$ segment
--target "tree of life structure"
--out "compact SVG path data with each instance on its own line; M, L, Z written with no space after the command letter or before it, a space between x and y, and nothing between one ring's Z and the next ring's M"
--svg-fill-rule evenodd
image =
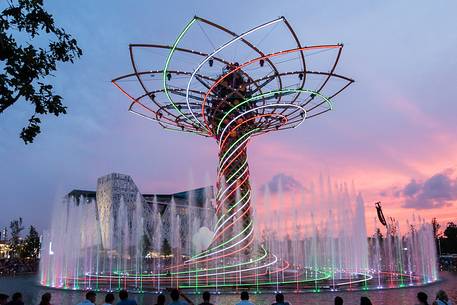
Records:
M216 185L216 208L217 221L213 229L214 235L208 248L184 261L166 268L161 280L183 288L225 286L261 286L296 283L298 275L286 271L296 267L279 258L255 238L251 202L252 196L247 149L251 138L265 133L298 127L305 121L330 111L335 97L354 81L335 72L343 48L343 44L303 46L287 20L283 16L239 34L211 21L195 16L185 27L172 45L146 44L131 44L129 48L133 72L119 77L112 81L131 101L129 111L154 122L166 129L192 133L216 139L219 149L219 161ZM209 40L209 50L200 50L200 39L185 39L193 30ZM164 59L162 69L153 69L145 63L150 56ZM268 38L273 49L267 52L252 42L261 34L261 44ZM315 69L311 63L316 57L317 65L328 65L326 70ZM272 32L279 27L285 32L272 38ZM275 49L278 45L282 47L282 41L291 48ZM210 35L220 38L211 40ZM132 83L139 86L132 88Z

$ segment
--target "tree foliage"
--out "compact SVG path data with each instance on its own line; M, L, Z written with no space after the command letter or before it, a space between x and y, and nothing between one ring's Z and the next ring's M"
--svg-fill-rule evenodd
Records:
M10 224L11 237L10 242L11 251L14 256L20 256L21 248L22 244L21 243L20 235L24 228L22 225L22 218L18 218L18 219L11 221Z
M24 241L23 250L21 254L21 257L26 258L31 258L35 259L38 258L41 244L39 235L36 229L32 226L30 226L29 233L25 239Z
M449 222L444 230L442 235L439 239L441 247L441 253L444 254L457 254L457 224L453 222Z
M51 114L58 116L66 113L66 106L63 105L61 96L54 93L54 87L45 80L57 69L57 62L73 62L82 55L82 50L78 47L77 42L73 37L66 33L64 29L56 26L52 15L45 11L43 7L43 0L8 0L6 9L1 12L0 19L0 66L2 70L0 76L0 114L20 100L30 102L34 107L33 114L28 121L27 125L21 130L20 137L26 144L31 143L40 131L41 116Z
M432 221L433 232L435 239L438 239L439 238L441 234L440 230L441 226L438 222L436 218L433 218Z

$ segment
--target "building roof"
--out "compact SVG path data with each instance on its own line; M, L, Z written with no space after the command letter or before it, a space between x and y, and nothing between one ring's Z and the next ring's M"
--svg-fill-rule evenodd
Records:
M173 197L177 205L187 205L189 201L189 197L193 199L193 205L203 207L205 203L205 198L214 198L214 190L212 186L208 186L176 193L168 194L141 194L147 203L152 204L155 197L158 204L166 204L170 202ZM75 198L77 201L78 205L80 198L92 199L96 200L96 191L75 189L68 193L67 196Z

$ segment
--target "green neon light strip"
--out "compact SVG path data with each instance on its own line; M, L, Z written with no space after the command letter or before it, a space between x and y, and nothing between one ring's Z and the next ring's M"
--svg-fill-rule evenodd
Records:
M216 273L209 274L205 273L206 269L198 269L195 276L196 280L198 277L198 271L203 272L203 276L207 277L212 276L226 275L236 273L245 272L254 270L267 267L275 264L279 261L277 257L273 255L274 259L266 264L260 265L262 266L257 266L250 268L239 270L241 269L236 270L228 271L221 273L218 272ZM179 277L178 280L182 278L185 282L188 278L188 275L184 277Z
M247 191L245 195L243 195L241 199L237 201L234 205L227 210L227 213L229 212L239 204L249 193L250 196L251 191L249 190ZM219 223L220 223L220 222L227 214L223 214L218 220L216 223L215 227L217 228ZM248 200L251 198L249 196L249 199Z
M261 247L264 252L264 254L256 259L252 261L249 261L242 263L231 265L223 265L220 267L211 268L205 269L205 271L209 271L221 269L225 269L237 267L254 263L258 262L264 259L268 254L266 250L262 247ZM196 273L202 270L196 269L192 269L194 270L186 271L171 273L174 274L192 273Z
M222 123L227 116L236 109L245 104L249 102L253 101L266 97L271 96L278 93L301 92L311 93L316 95L320 97L327 102L330 108L331 111L333 109L332 104L330 100L326 97L319 93L319 92L307 89L284 89L282 90L276 90L257 95L247 99L246 100L231 108L223 117L219 123L217 129L217 134L219 134L220 128Z
M223 164L227 161L226 158L227 155L234 146L240 141L244 139L245 138L249 138L250 135L255 132L261 129L259 127L248 132L238 139L230 146L221 159L220 168L223 168ZM232 151L231 154L233 154L238 148L238 147Z
M258 285L263 285L292 284L301 283L312 282L316 281L329 279L331 277L331 273L329 273L321 272L325 275L319 278L315 278L306 280L302 280L296 281L298 280L287 281L265 282L259 282ZM201 285L197 287L200 287L204 288L225 287L233 287L234 285L232 282L231 284L227 284L209 285ZM252 286L256 284L254 283L239 283L236 285L241 286ZM180 286L180 288L195 288L198 286L192 285L187 285L183 286Z
M225 223L231 219L231 218L235 216L237 212L241 210L249 203L250 199L250 196L246 201L241 207L241 208L234 213L228 218L219 226L216 225L216 229L214 233L215 235L221 228L221 227L225 225ZM229 215L227 214L236 206L232 206L223 216Z
M247 158L245 161L236 172L235 172L228 178L226 183L229 183L230 180L233 179L233 178L241 169L242 168L247 164Z
M264 254L256 259L252 261L249 261L242 263L231 265L223 265L219 267L205 269L204 271L209 271L221 269L225 269L237 267L254 263L258 262L264 259L268 254L266 250L262 245L261 247L264 252ZM203 269L199 269L195 268L197 269L193 269L185 271L175 272L165 273L145 274L144 273L143 278L149 278L165 276L174 275L193 273L201 272L202 270ZM99 278L109 278L109 276L106 276L98 275ZM220 275L218 272L216 275Z
M169 93L167 86L167 77L169 64L177 46L190 28L190 27L198 20L194 17L186 26L183 30L179 35L174 43L166 60L164 69L163 70L163 86L164 92L170 102L175 109L177 111L182 115L187 118L188 118L184 113L180 111L174 103Z
M247 163L247 158L244 163L236 170L238 171L236 171L226 180L226 184L228 184L231 179L233 179L233 178ZM216 198L219 198L222 191L222 190L221 188L218 192L218 195L217 193Z
M236 180L235 180L223 190L222 193L221 193L216 196L216 200L219 200L225 193L226 192L238 181ZM243 173L240 174L240 177L244 176L248 171L248 168L246 167ZM237 173L239 170L238 168Z

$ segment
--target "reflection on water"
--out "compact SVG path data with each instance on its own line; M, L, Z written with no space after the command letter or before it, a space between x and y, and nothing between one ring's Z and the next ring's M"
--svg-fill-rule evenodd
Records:
M455 304L457 301L457 274L453 273L440 273L442 281L425 287L418 287L399 289L346 292L327 292L316 294L286 294L287 299L294 305L301 304L311 304L328 305L333 304L333 300L336 295L342 296L346 304L358 304L361 295L368 295L372 300L374 305L406 305L415 304L415 297L418 291L425 291L432 300L439 289L446 290ZM23 293L26 304L39 304L41 294L48 291L52 293L52 304L76 304L83 299L84 292L74 291L55 290L43 287L37 285L38 279L34 276L18 276L10 278L0 278L0 292L10 294L19 291ZM223 305L236 304L239 299L237 294L228 295L213 296L214 302L219 305ZM131 296L140 304L149 305L155 304L156 295L151 294L140 294ZM251 299L256 305L271 304L274 299L272 294L251 295ZM104 299L104 293L100 292L97 297L97 304L102 304ZM189 297L196 301L201 298L198 296L190 295Z

